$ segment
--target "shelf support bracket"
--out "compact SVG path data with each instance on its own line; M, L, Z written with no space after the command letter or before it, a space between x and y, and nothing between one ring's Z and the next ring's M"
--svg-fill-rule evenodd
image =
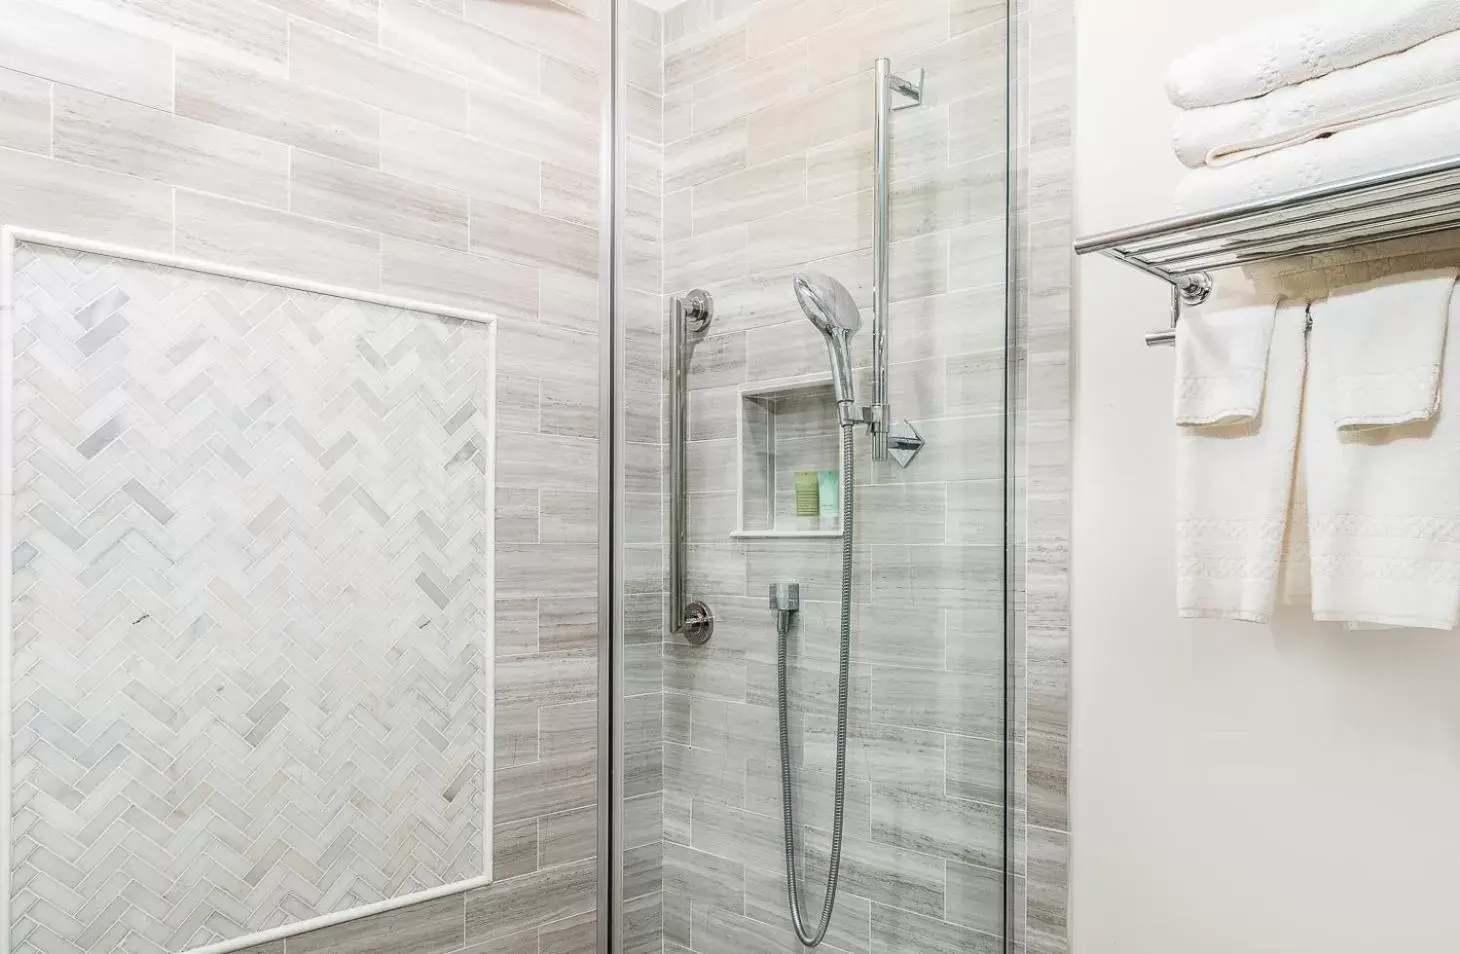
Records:
M1196 272L1176 276L1171 280L1171 306L1169 327L1160 331L1149 333L1145 336L1146 346L1171 345L1175 340L1175 331L1183 308L1200 306L1209 298L1213 290L1213 281L1207 272Z

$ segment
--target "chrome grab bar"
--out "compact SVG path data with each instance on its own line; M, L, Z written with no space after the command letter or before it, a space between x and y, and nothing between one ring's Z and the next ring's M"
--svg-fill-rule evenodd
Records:
M709 327L712 316L712 298L704 290L694 290L683 296L675 296L673 305L670 437L671 497L670 550L670 628L672 633L683 636L690 644L699 645L709 640L713 632L714 616L703 601L686 599L687 546L688 542L687 472L689 332L701 333Z

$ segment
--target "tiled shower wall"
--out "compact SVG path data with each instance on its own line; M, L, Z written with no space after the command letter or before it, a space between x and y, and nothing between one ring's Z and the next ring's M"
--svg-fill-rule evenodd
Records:
M876 55L928 71L925 103L896 114L894 129L892 289L892 405L918 425L929 445L910 469L870 461L863 436L857 459L856 603L847 834L837 912L827 946L839 951L996 951L1002 946L1003 705L1004 18L1002 3L981 0L688 0L664 15L664 290L668 296L705 286L716 298L714 325L695 347L690 379L690 587L718 617L713 641L699 649L667 636L663 645L664 737L662 922L665 951L735 952L795 949L785 910L775 705L775 627L764 596L771 581L799 580L804 603L792 645L793 742L800 768L797 798L812 900L819 900L830 823L839 541L822 539L735 540L737 386L826 370L826 347L795 305L790 278L802 266L826 271L847 284L865 310L871 294L871 64ZM857 364L865 370L870 342L865 331L855 341Z
M495 871L493 886L269 945L271 952L592 951L595 927L595 874L598 418L598 135L604 50L599 0L140 0L4 0L0 19L0 221L484 310L499 315Z

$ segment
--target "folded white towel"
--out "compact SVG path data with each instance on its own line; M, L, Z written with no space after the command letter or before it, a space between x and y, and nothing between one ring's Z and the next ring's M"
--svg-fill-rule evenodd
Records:
M1456 267L1389 276L1338 289L1310 308L1315 326L1321 328L1326 356L1325 373L1332 376L1330 401L1331 423L1341 429L1397 425L1430 419L1438 410L1440 373L1451 299L1457 275ZM1324 426L1326 422L1310 417L1309 426Z
M1288 194L1295 191L1460 155L1460 100L1453 100L1359 127L1220 168L1202 168L1189 171L1177 188L1177 204L1182 211L1191 213ZM1363 235L1360 215L1356 214L1355 236Z
M1165 84L1170 102L1183 109L1211 106L1259 96L1389 54L1406 50L1438 35L1460 29L1460 4L1452 0L1365 0L1361 2L1327 3L1309 13L1270 21L1255 28L1205 44L1171 64Z
M1174 392L1174 418L1177 425L1207 425L1235 423L1255 419L1260 411L1277 300L1256 303L1194 309L1184 313L1176 329L1176 368Z
M1229 425L1178 428L1177 446L1177 613L1186 618L1210 617L1262 622L1268 620L1275 604L1291 494L1305 365L1306 306L1301 302L1284 302L1276 312L1261 411L1256 419Z
M1339 343L1315 317L1302 442L1307 486L1309 545L1314 619L1352 623L1452 629L1460 615L1460 470L1460 296L1451 296L1439 411L1431 419L1395 427L1341 431L1331 426L1338 389L1334 350Z
M1403 52L1385 56L1296 85L1280 87L1267 95L1214 106L1181 111L1176 118L1173 142L1177 156L1187 167L1220 166L1285 148L1322 136L1450 99L1460 98L1460 31L1444 34Z

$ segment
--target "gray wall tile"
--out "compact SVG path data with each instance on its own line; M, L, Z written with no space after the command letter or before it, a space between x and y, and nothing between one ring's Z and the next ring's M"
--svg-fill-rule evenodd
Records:
M0 150L0 219L7 223L84 236L165 251L172 245L171 205L172 189L166 186L12 150Z
M165 43L139 32L123 29L74 12L49 0L17 0L6 8L6 29L0 37L0 66L6 68L161 109L172 108L171 48Z
M595 867L593 861L587 860L545 869L519 878L503 881L469 893L465 897L465 934L469 944L510 935L528 927L589 911L594 904Z
M318 279L359 287L378 288L380 239L377 234L207 195L179 190L176 195L176 250L180 254L213 260L222 258L270 272L306 274Z
M454 895L402 909L287 938L286 947L298 954L443 954L460 948L463 943L463 895Z
M287 146L106 96L62 86L54 91L54 157L110 171L213 193L282 209L289 199Z
M532 319L536 316L538 297L538 271L531 267L390 236L382 236L382 291L424 301L441 302L484 312L500 318Z
M51 139L51 83L43 79L9 70L0 70L0 147L49 155Z
M467 248L468 203L465 195L320 156L295 150L291 161L292 184L290 207L295 212L330 221L456 249Z
M597 275L598 242L596 230L575 223L481 199L471 201L471 247L473 251L509 260L551 264L570 272L588 276Z

